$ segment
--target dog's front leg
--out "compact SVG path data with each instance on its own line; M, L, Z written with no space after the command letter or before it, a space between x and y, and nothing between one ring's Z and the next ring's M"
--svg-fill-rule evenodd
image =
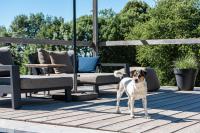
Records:
M135 98L133 97L131 97L129 102L130 104L130 110L131 108L130 113L130 115L133 119L134 117L134 108Z
M147 110L147 99L145 98L143 98L142 101L145 114L145 118L147 118L148 120L149 116Z

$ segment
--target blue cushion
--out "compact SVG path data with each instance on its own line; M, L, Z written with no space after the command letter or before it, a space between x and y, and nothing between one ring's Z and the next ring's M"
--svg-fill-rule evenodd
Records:
M81 73L91 73L96 71L96 67L99 62L99 57L98 56L96 57L78 57L78 71Z

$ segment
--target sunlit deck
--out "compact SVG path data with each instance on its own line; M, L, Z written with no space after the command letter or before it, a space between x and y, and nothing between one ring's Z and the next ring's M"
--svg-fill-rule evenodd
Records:
M164 87L158 92L149 93L148 98L148 111L152 119L145 119L144 117L141 101L137 101L135 105L136 118L132 119L129 115L127 108L127 99L128 98L124 97L121 103L122 114L115 114L115 94L113 86L109 86L101 88L103 95L99 99L90 101L78 102L71 102L67 103L59 101L55 101L51 99L23 99L23 107L19 110L15 111L10 108L10 100L1 99L0 104L0 118L18 121L24 121L34 123L40 123L45 124L66 126L71 127L75 127L98 130L116 132L153 132L153 133L157 132L161 133L168 132L166 133L173 132L198 133L200 130L200 92L199 90L187 92L174 91L172 87Z

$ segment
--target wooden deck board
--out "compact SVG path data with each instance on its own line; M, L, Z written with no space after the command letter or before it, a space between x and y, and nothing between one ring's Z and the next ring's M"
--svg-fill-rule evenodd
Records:
M71 121L70 118L72 117L71 115L68 119L64 118L59 119L55 119L48 121L50 120L46 120L48 124L50 121L50 123L54 123L58 124L61 123L59 124L65 123ZM84 114L78 114L80 115L78 116L75 115L75 117L71 118L76 121L77 120L79 120L79 116L82 118L83 116L83 118L87 118L87 113L88 114L89 114L91 113L87 112ZM114 113L116 111L113 109L109 109L109 111L107 111L107 113L112 112ZM142 110L143 109L138 110L137 108L136 112L138 112ZM102 113L98 114L95 116L102 115L102 114L101 114ZM106 114L104 114L104 115L108 115ZM89 118L90 116L91 115L88 116ZM77 117L77 119L74 118Z
M85 113L79 115L71 116L66 119L66 118L57 119L55 120L56 119L46 121L46 122L50 123L48 122L53 123L59 123L57 124L62 123L64 123L74 121L81 120L87 118L95 117L110 114L108 113L113 113L115 109L113 108L109 108L107 109L101 111L103 112L94 112L96 111L91 112L85 111ZM125 110L127 109L122 109Z
M142 132L144 130L148 130L156 127L159 126L163 125L162 121L163 122L170 122L172 120L176 121L174 120L180 119L179 116L179 115L183 116L181 115L185 112L182 111L189 111L195 108L200 108L199 103L200 102L198 98L196 101L193 101L193 103L196 102L197 103L190 105L192 106L187 106L192 102L184 102L185 106L181 106L181 107L175 108L171 110L167 110L159 113L158 114L154 114L152 117L152 119L148 120L147 120L144 122L137 121L138 123L137 122L138 126L132 125L132 127L130 127L122 131L127 132L135 131ZM187 114L182 115L185 117ZM175 107L176 107L179 105L175 105ZM187 112L185 113L189 113L191 112ZM145 124L142 124L143 123Z
M28 114L28 115L27 117L25 113L24 115L26 116L22 117L21 116L20 114L18 118L15 117L15 120L24 120L33 118L38 117L37 115L39 115L40 118L42 116L40 115L45 115L43 116L49 115L47 117L51 119L56 119L52 117L53 118L48 117L51 116L51 112L46 112L48 113L50 114L48 114L41 112L43 114L40 114L39 112L35 115L34 116L35 112L33 115ZM169 97L171 98L176 95L168 95L166 94L161 96L164 98L169 98ZM149 101L153 101L158 100L158 97L149 97ZM61 118L63 117L62 114L65 112L61 113ZM88 108L88 110L91 110L93 108ZM48 121L50 119L45 119L45 121ZM94 107L99 109L99 107L97 106ZM60 116L56 116L57 120L59 117ZM112 109L114 107L107 107ZM86 110L87 110L87 108L83 109ZM68 113L67 110L66 113ZM41 123L43 121L42 119ZM86 113L88 113L87 111ZM44 110L44 107L43 108Z
M13 110L10 108L0 108L0 118L21 121L25 121L37 123L41 123L55 125L70 126L82 128L87 128L101 130L106 131L123 132L128 133L132 132L136 133L143 132L172 132L185 133L189 132L194 133L199 133L200 129L200 91L174 91L174 89L166 89L170 87L166 87L158 92L149 93L147 98L148 100L148 111L151 116L151 119L145 119L141 101L136 101L135 106L135 118L130 118L128 109L127 108L127 97L123 97L121 101L121 108L122 114L115 114L116 97L116 93L112 86L108 88L104 88L103 94L101 98L96 100L80 102L64 102L49 100L50 99L42 100L35 100L32 105L28 98L29 104L24 104L21 110ZM6 104L4 99L4 101L2 105Z
M66 110L61 109L54 111L50 111L44 114L38 114L29 116L31 115L29 115L24 117L23 119L27 119L28 120L40 118L45 117L57 115L61 115L66 113L70 113L78 110ZM104 106L100 107L98 107L102 109ZM85 109L87 109L86 107Z
M179 130L174 133L199 133L200 129L200 123L196 123L196 124L188 126L185 127L180 130Z
M192 118L195 114L196 115L195 118L196 116L199 120L200 116L199 113L189 112L182 112L184 113L177 114L177 116L174 115L174 116L176 120L166 120L158 121L159 124L162 124L150 130L148 130L145 132L151 133L160 132L167 133L175 131L180 129L184 127L184 126L188 126L188 124L191 124L191 120L190 122L187 122L188 118L189 120L191 116ZM199 109L200 107L198 107L198 112L200 109ZM195 122L194 120L193 122Z
M194 106L191 107L191 106L188 107L186 102L186 105L184 106L179 107L181 108L176 108L176 110L170 110L162 112L158 113L160 114L155 114L155 115L151 117L153 118L145 121L147 122L142 123L138 122L138 125L132 125L132 127L127 128L121 131L127 132L131 132L133 131L138 132L142 132L150 130L162 125L167 124L171 122L174 122L180 120L182 118L186 117L188 115L194 115L190 113L192 112L184 112L182 111L187 111L191 110L195 108L200 108L199 104L198 103ZM176 111L178 110L183 110L181 111ZM199 100L198 102L200 102Z
M99 120L108 119L115 117L120 116L120 114L108 114L106 115L98 116L96 117L88 118L80 120L79 120L74 121L65 123L61 124L63 125L78 126L78 125L85 124L90 122L94 122Z
M9 115L4 115L6 116L2 115L1 116L0 118L10 119L14 119L20 117L21 118L25 116L33 115L41 113L46 113L46 111L29 111L31 112L25 111L26 112L21 113L23 112L19 113L13 113Z
M103 127L117 123L122 122L124 118L123 117L125 116L121 116L119 120L112 121L112 118L111 120L107 119L109 120L99 121L83 125L80 126L84 127L86 127L90 128L88 127L98 128ZM182 102L176 104L172 104L167 106L168 108L168 110L173 109L177 109L181 110L181 107L186 106L191 103L192 103L196 102L200 102L199 98L198 100L197 98L196 101L193 101L191 102L191 100L195 100L195 98L192 98L188 99L182 100ZM159 110L159 106L157 109L151 109L147 111L151 114L153 114L163 112L166 110L160 109ZM127 116L131 119L129 115ZM127 114L125 117L126 119ZM146 120L149 121L151 120ZM143 125L142 127L144 127Z
M79 110L81 111L73 110L67 110L69 111L64 111L63 113L56 115L53 114L53 115L50 114L43 117L37 117L36 115L36 118L32 118L28 121L39 122L44 122L54 120L65 118L66 119L69 117L81 115L84 114L82 115L90 113L89 111L83 111ZM105 108L99 108L99 111L107 109ZM112 107L106 107L110 109Z
M101 128L101 129L105 130L116 131L121 131L121 130L125 132L134 132L132 131L136 132L136 131L129 128L129 127L135 126L136 125L141 124L148 121L147 119L141 118L137 118L127 121L111 125ZM159 120L159 119L155 121L153 121L153 124L149 123L148 126L151 125L151 128L155 128L158 126L160 126L168 124L171 122L175 122L184 118L190 117L191 116L196 114L198 113L185 112L181 112L181 113L167 117L168 116L164 117L161 117L163 118L161 119L166 118L166 120ZM152 132L152 133L157 132L162 132L163 129L165 129L164 131L166 131L166 129L163 127L159 128L157 129L159 130L155 130L153 129ZM125 129L128 128L130 129L126 130L122 130ZM200 108L199 104L197 107L198 108ZM146 126L145 129L146 131ZM168 128L170 128L169 126ZM149 133L149 130L148 131Z
M35 114L30 115L26 115L23 117L19 117L11 118L15 120L19 120L30 121L28 120L36 118L47 117L57 115L59 115L65 113L69 113L73 111L69 111L57 110L59 111L47 112L40 112L39 114L39 112Z
M119 123L119 125L114 124L114 127L110 126L109 124L107 127L102 128L100 129L106 130L110 130L111 128L112 131L118 131L122 128L125 128L123 127L119 127L122 126L123 123ZM129 127L132 125L134 125L134 122L133 124L134 120L133 122L131 121L129 122L124 122L126 123L125 126ZM191 100L187 98L189 97L187 95L183 95L182 99L186 99ZM171 99L169 100L173 101L170 103L173 103L174 100L176 101L176 99ZM139 123L143 123L144 119L141 119L142 122ZM116 130L113 128L116 127L117 129ZM128 124L132 124L128 126L127 126ZM199 103L196 104L199 106ZM192 97L194 96L189 96ZM198 97L198 96L197 95L197 97ZM152 106L151 105L151 107L152 107ZM137 120L138 122L138 119ZM158 123L157 122L157 124L158 124Z
M200 114L195 113L197 114L197 115L190 117L188 117L179 121L175 122L171 122L170 124L162 126L163 127L157 128L154 130L151 131L159 131L159 130L163 132L163 130L168 132L172 132L180 130L184 128L185 127L187 127L191 125L197 124L199 122L196 120L200 120ZM192 113L191 114L192 116ZM191 119L193 120L190 120Z
M64 118L53 120L46 121L45 123L50 123L55 124L53 123L60 124L73 121L82 120L87 118L90 117L90 118L93 117L99 116L107 114L108 113L90 113L86 114L83 114L75 116L70 117L66 119L67 118Z

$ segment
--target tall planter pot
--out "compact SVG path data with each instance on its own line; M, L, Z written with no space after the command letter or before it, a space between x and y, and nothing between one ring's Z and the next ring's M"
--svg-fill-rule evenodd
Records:
M174 68L174 72L176 79L177 85L179 90L186 91L190 91L194 89L196 79L198 71L198 69L180 69Z

